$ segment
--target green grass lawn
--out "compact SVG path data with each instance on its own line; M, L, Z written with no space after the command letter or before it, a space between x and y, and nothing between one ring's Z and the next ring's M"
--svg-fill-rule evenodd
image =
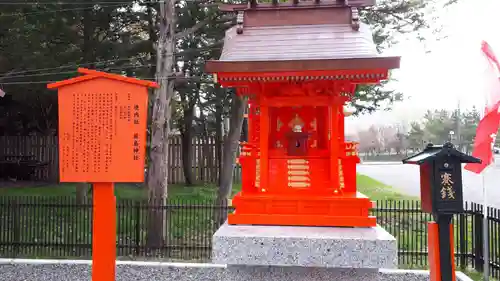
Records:
M5 196L18 196L51 197L76 197L76 184L55 184L53 185L49 185L33 187L0 187L0 197ZM208 184L191 186L187 186L176 184L172 184L168 186L168 197L175 200L207 200L214 199L216 195L216 186L213 184ZM117 199L134 200L132 199L142 200L147 199L147 192L145 188L142 184L115 184L115 194ZM241 185L235 184L233 187L233 193L235 193L241 189Z
M22 235L17 239L25 242L32 241L55 240L63 243L67 241L75 241L82 244L89 243L91 224L91 208L89 204L79 207L75 206L76 188L75 184L62 184L32 187L8 187L0 188L0 210L3 202L7 212L0 212L0 218L2 213L5 221L21 221L16 224L17 229L31 229L27 231L21 231ZM216 186L212 184L194 186L169 185L169 206L167 210L169 229L168 243L175 246L200 246L200 236L211 237L214 231L213 226L214 212L222 210L212 207L216 194ZM130 184L117 184L115 190L118 201L117 219L118 223L118 239L122 241L128 241L132 244L144 244L146 233L148 212L146 208L147 192L143 186ZM391 200L414 199L395 192L392 188L363 175L358 175L358 190L374 200ZM384 217L389 223L394 223L398 218L394 217L392 213L386 213ZM14 231L8 227L3 230L9 232L10 242L15 242ZM71 235L61 237L61 228L66 228ZM233 195L242 188L236 183L233 187ZM80 255L73 249L68 249L70 255ZM13 212L12 205L13 201L17 205ZM198 205L198 207L186 207L186 205ZM398 232L399 227L391 232Z
M22 231L21 241L49 241L56 244L70 241L82 244L90 244L91 218L91 210L89 205L80 208L54 207L53 203L59 201L62 196L70 203L76 196L76 188L74 184L61 184L33 187L8 187L0 188L0 210L2 210L2 201L15 197L21 197L39 206L36 211L28 208L20 208L14 213L9 205L5 212L0 212L0 228L2 229L1 221L13 224L13 219L18 219L17 228L22 229L29 227L30 231ZM213 226L214 212L218 210L212 206L216 193L216 186L212 184L193 186L169 185L168 190L170 206L167 211L169 218L169 234L167 243L173 247L168 257L175 259L184 259L178 248L204 249L210 245L210 238L214 231ZM379 224L397 238L399 251L426 251L427 242L426 224L432 216L420 212L419 198L405 195L397 192L393 188L364 175L357 175L357 190L377 202L377 208L372 212L378 219ZM123 203L118 208L118 240L125 244L131 244L130 248L119 249L118 253L122 256L134 256L133 245L144 245L147 225L146 223L147 211L143 204L147 198L147 191L143 186L130 184L117 184L115 190L118 201ZM81 251L76 247L41 256L26 252L18 253L23 257L82 257L90 254L89 249ZM411 254L406 258L402 256L403 266L409 268L426 268L420 264L426 257L417 259ZM14 231L7 226L0 236L14 238ZM203 259L208 254L208 250L200 251L199 259ZM240 185L234 184L233 195L241 189ZM467 231L471 231L472 223L467 221ZM402 208L412 210L404 213L397 211ZM481 276L476 273L470 272L473 277ZM186 204L199 206L186 208ZM0 257L4 250L0 246ZM188 254L192 259L192 251ZM472 245L467 245L470 250Z
M76 196L76 184L58 184L56 185L51 185L32 187L8 187L4 188L0 187L0 196L26 196L49 197L63 196L72 197ZM392 188L364 175L357 175L357 181L358 191L364 194L373 200L414 200L419 198L404 195L396 191ZM186 186L176 184L168 186L168 192L169 198L179 200L209 200L215 198L216 194L216 186L213 184L208 184L192 186ZM118 199L147 199L147 193L143 185L126 184L115 184L115 193ZM233 184L233 194L237 192L242 188L240 184Z
M358 191L364 194L374 201L395 200L417 200L420 198L406 195L402 194L398 192L393 188L371 178L367 176L358 174L357 177L357 187Z
M60 184L31 187L8 187L0 188L0 257L4 251L10 257L14 251L16 256L25 257L51 258L60 256L67 257L90 257L90 248L68 247L62 250L52 251L51 246L46 246L36 253L30 252L33 247L24 249L15 249L11 246L2 247L1 242L12 244L17 242L26 243L33 241L43 242L47 244L67 244L90 245L91 231L91 205L87 204L79 206L75 204L76 194L76 184ZM213 202L216 196L216 186L211 184L195 186L169 185L169 195L167 211L169 232L165 242L170 246L168 253L161 253L175 259L203 259L208 255L211 237L215 231L213 220L215 212L224 210L213 206ZM135 247L145 245L148 213L147 200L147 191L143 186L131 184L118 184L114 187L117 198L117 240L126 247L118 248L118 256L134 256ZM234 193L240 190L240 185L234 185Z

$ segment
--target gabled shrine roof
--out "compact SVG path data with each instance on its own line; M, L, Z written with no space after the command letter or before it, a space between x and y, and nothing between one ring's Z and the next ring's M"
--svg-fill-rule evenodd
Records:
M458 150L449 142L448 142L443 145L428 144L423 151L402 160L403 164L415 164L420 165L444 156L451 156L455 157L460 160L461 163L481 163L481 159L465 154Z
M224 48L219 62L233 62L233 68L230 63L226 68L228 72L274 71L293 71L293 61L304 61L303 67L308 67L302 70L344 69L364 69L385 68L390 69L399 67L399 57L385 57L379 56L371 38L372 34L370 30L365 24L361 24L359 31L353 31L349 24L325 24L321 25L270 26L246 28L243 34L236 34L236 26L227 31ZM253 63L245 64L241 62L274 62L274 69L270 64L262 65L259 69L255 69ZM216 65L221 64L213 60L210 64ZM379 63L382 58L383 68Z
M78 68L78 72L86 75L68 79L48 84L47 87L49 89L56 89L65 86L80 83L86 81L100 78L104 78L112 80L119 81L146 87L158 88L160 86L156 83L151 81L141 80L134 78L126 77L121 75L103 72L90 69L82 68Z
M320 2L316 5L311 1L304 1L310 3L298 2L295 6L290 3L273 5L267 4L259 4L255 8L249 7L243 10L243 6L232 7L238 14L238 25L231 28L226 32L223 51L219 60L208 61L206 65L206 71L214 73L229 72L268 72L330 70L349 70L388 69L400 68L400 57L390 57L381 55L377 52L372 33L369 26L359 21L356 8L349 1L350 6L342 6L341 1L329 3ZM365 0L359 0L359 7L371 1Z

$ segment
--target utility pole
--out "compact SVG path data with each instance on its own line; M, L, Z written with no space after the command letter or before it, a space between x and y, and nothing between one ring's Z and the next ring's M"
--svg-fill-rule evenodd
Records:
M158 42L156 47L157 55L156 78L159 88L154 90L152 97L153 106L152 111L150 149L148 173L147 180L149 203L149 219L147 237L147 245L149 249L158 249L162 246L167 228L167 218L162 206L166 203L168 182L168 157L171 111L171 101L174 94L174 86L175 80L170 78L174 70L175 32L175 0L158 0L159 10L158 18L159 34Z

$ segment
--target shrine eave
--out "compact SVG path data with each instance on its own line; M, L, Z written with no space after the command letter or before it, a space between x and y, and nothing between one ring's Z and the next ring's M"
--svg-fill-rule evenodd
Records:
M362 70L384 69L385 70L400 68L400 57L381 57L357 58L333 59L292 60L272 61L218 61L212 60L207 62L205 68L206 72L220 74L225 73L258 72L262 73L277 72L289 72L327 71Z
M78 72L82 74L86 74L86 75L73 78L69 79L48 84L47 87L49 89L56 89L61 87L78 83L99 78L102 78L134 84L146 87L157 88L160 86L156 83L151 81L147 81L141 80L134 78L126 77L116 74L107 73L89 69L83 68L79 68Z
M346 82L353 85L360 84L377 84L384 80L388 79L389 72L385 69L373 69L371 70L353 70L331 71L323 71L281 72L264 72L266 73L252 72L247 73L239 72L227 72L214 74L214 82L221 84L224 87L236 87L240 88L263 83L294 83L303 82L326 83Z

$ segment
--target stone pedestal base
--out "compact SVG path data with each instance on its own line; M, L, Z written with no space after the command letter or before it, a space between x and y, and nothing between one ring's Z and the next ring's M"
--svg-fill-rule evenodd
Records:
M313 227L269 226L257 226L231 225L225 224L213 235L213 262L220 264L247 266L259 266L329 268L345 268L364 269L397 268L397 246L395 238L379 226L368 228Z

